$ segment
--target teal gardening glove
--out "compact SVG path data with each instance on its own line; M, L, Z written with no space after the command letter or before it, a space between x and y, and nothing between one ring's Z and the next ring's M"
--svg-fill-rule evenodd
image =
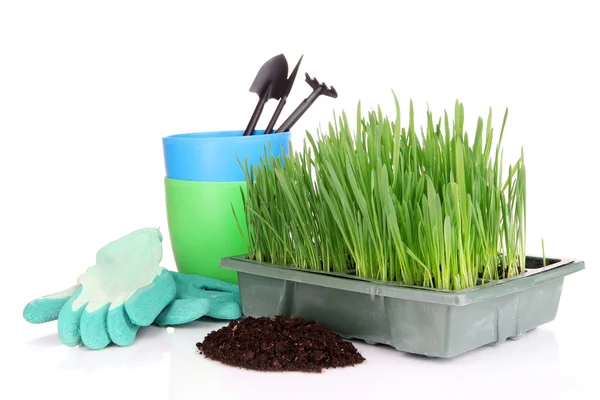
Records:
M174 299L176 289L174 280L167 270L159 266L162 256L162 234L156 229L151 228L138 230L108 244L98 251L96 257L96 264L86 270L77 280L77 284L61 292L36 299L28 303L23 312L24 318L30 323L43 323L58 319L58 334L62 343L68 346L76 346L81 344L92 349L100 349L111 343L124 346L133 342L140 326L147 326L152 324L157 315Z
M226 320L238 319L242 316L239 290L239 286L211 278L174 272L170 272L174 279L176 286L176 299L158 315L155 321L157 325L164 326L184 324L198 319L204 316Z
M238 286L205 278L172 272L159 266L162 256L162 235L158 229L148 228L139 230L108 244L97 253L96 264L79 277L77 284L61 292L35 299L27 304L23 312L26 321L37 324L58 320L58 332L61 342L68 346L83 345L92 349L101 349L112 343L125 347L133 342L140 327L155 323L159 325L176 325L192 321L206 315L224 319L233 319L241 317Z

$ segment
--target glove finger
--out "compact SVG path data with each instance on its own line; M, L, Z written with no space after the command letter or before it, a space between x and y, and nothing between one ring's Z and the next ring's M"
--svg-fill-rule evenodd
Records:
M82 313L80 327L81 339L84 345L89 348L94 350L101 349L109 345L111 341L108 333L107 322L107 315L110 304L101 305L96 303L90 302Z
M107 319L108 333L112 342L119 346L126 346L132 343L136 337L139 326L133 324L127 314L123 305L121 305L111 310L109 308Z
M132 294L124 304L127 313L132 323L139 326L149 326L166 306L174 300L176 293L176 287L173 279L168 270L165 269L154 279L152 283L138 290Z
M57 320L61 309L73 294L75 294L78 288L78 284L60 292L39 298L31 301L24 307L23 316L26 321L35 324L39 324L51 321Z
M207 315L208 316L216 319L227 320L232 320L240 318L242 315L241 308L238 303L233 302L229 302L231 303L216 304L211 307Z
M76 293L72 296L69 299L60 310L57 323L58 333L61 342L67 346L73 347L78 346L81 342L80 325L81 317L87 303L82 305L77 309L73 309L73 304L80 294L82 290L80 286Z
M238 285L233 284L216 279L192 274L186 274L178 272L170 272L174 277L174 279L178 281L180 287L183 286L191 286L195 287L199 289L203 289L219 291L224 292L239 292L239 288Z
M158 315L155 321L159 326L177 325L184 324L198 319L205 315L209 312L209 299L179 299L174 301Z

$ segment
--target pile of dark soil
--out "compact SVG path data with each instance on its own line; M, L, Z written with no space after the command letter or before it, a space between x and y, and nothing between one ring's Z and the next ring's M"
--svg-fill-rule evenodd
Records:
M285 371L320 372L324 369L351 366L366 361L358 352L351 342L345 340L330 330L312 321L307 321L301 318L293 318L278 316L272 319L248 317L241 321L231 321L227 326L208 334L203 342L196 344L198 350L208 358L232 366L261 371Z

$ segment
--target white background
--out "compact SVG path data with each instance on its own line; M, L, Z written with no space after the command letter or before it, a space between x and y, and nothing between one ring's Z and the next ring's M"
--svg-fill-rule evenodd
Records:
M2 263L2 399L47 396L65 399L220 398L382 398L383 394L399 398L476 399L596 399L598 346L598 185L599 43L598 11L592 1L411 1L407 2L255 1L242 2L120 1L2 1L0 7L0 252ZM22 309L28 300L70 286L82 271L93 263L96 250L107 242L143 226L160 226L165 234L164 267L175 269L167 233L163 188L162 137L170 134L219 129L244 129L258 97L247 91L261 63L282 52L292 66L304 54L300 73L280 121L311 91L303 79L305 71L338 89L339 99L320 98L294 128L294 144L302 144L304 131L327 125L335 111L345 110L352 116L359 99L365 110L380 104L392 116L394 90L399 96L406 117L409 100L414 100L418 125L424 123L427 104L439 118L445 108L451 113L457 98L465 104L468 131L492 106L497 133L505 107L510 110L504 144L506 164L515 160L523 145L528 173L528 253L538 255L544 237L547 255L584 259L587 269L566 279L557 319L516 341L481 349L449 361L430 360L403 354L387 348L355 343L368 362L358 367L315 375L258 373L222 367L195 354L195 343L221 324L198 322L178 329L145 329L131 347L93 351L63 347L56 336L56 324L31 325L22 320ZM268 103L259 127L264 127L276 104Z

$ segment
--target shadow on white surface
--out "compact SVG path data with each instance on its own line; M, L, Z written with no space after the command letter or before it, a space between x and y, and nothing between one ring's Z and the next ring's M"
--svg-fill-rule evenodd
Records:
M48 334L50 335L43 336L29 341L26 345L29 349L42 350L48 348L58 347L63 345L60 341L58 334Z
M126 347L110 346L101 350L93 350L83 347L68 348L61 343L57 334L48 335L29 341L26 345L29 349L41 352L55 348L64 348L57 362L53 367L67 371L93 372L102 369L116 369L124 367L129 368L143 367L161 362L170 350L168 344L164 339L167 334L167 329L155 327L146 327L139 330L137 337L133 344Z
M391 381L402 386L403 396L415 395L423 398L423 388L427 388L430 396L443 396L447 399L455 395L460 399L479 398L486 392L486 399L512 395L516 398L535 396L546 399L564 399L581 383L562 368L559 347L554 332L540 327L514 340L509 340L502 344L483 347L452 359L437 359L402 353L388 346L370 345L360 341L353 342L366 359L364 363L354 367L326 370L320 374L294 373L265 373L226 366L208 359L198 353L195 345L208 333L227 324L219 321L200 320L181 327L171 328L147 327L140 330L134 343L126 347L111 346L99 351L82 348L67 348L61 344L56 334L41 337L26 343L27 349L43 356L47 352L56 354L41 357L47 368L56 368L69 375L95 376L101 370L110 376L116 373L128 375L133 384L147 384L144 370L165 371L154 375L161 376L160 382L152 382L167 391L169 399L196 399L200 396L216 396L226 398L255 398L268 399L323 398L335 396L340 390L353 395L345 398L366 398L385 395ZM542 379L544 383L542 388L530 382ZM455 388L456 392L449 394L448 387ZM256 391L256 396L249 396L249 390ZM503 382L514 382L504 386Z
M193 329L177 330L170 358L169 379L169 398L178 400L197 398L198 393L210 391L216 395L226 392L229 396L238 398L247 397L250 390L257 393L249 398L313 398L318 391L319 398L335 397L341 391L352 394L350 398L373 398L373 396L386 395L390 382L401 382L403 395L414 395L423 398L423 387L439 391L438 395L453 399L447 388L455 388L457 394L466 389L459 397L466 399L472 394L477 398L486 393L486 399L495 398L489 388L505 381L510 382L522 376L527 383L533 378L551 378L545 385L546 398L561 398L567 387L572 387L575 383L563 375L560 369L560 356L555 335L550 331L540 329L532 331L516 340L511 340L497 346L488 346L452 359L436 359L402 353L388 346L370 345L360 341L353 342L366 359L366 363L350 368L326 370L321 374L291 373L265 373L224 366L198 355L189 345L195 338ZM515 395L539 395L539 388L533 386L525 387L518 383L507 390L515 390ZM499 387L499 392L506 396L505 388Z

